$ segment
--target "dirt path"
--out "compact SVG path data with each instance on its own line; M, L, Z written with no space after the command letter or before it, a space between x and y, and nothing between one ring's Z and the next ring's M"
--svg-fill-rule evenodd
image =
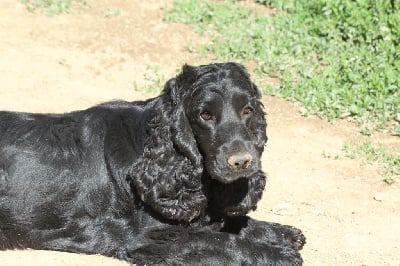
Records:
M149 73L157 65L163 77L172 77L183 63L206 63L185 50L185 45L189 42L197 43L205 41L193 33L188 26L162 23L162 9L167 5L162 1L92 0L90 8L80 10L79 14L51 17L27 12L18 0L1 0L0 5L0 75L2 82L0 89L0 109L39 112L61 112L85 108L100 102L115 99L136 100L150 96L133 90L135 84L139 87L149 83ZM269 123L268 135L270 139L263 160L264 168L269 176L268 186L257 211L251 215L262 220L274 221L293 225L302 229L307 237L307 243L302 253L306 265L400 265L400 184L388 186L381 182L378 172L380 165L362 165L360 161L347 159L341 149L345 142L362 138L353 125L340 121L333 125L314 117L307 118L300 116L298 110L291 104L275 97L264 97ZM91 256L45 251L0 251L0 265L126 265L121 262L99 256ZM400 139L376 134L372 141L382 141L389 145L400 145ZM117 15L105 16L113 10L120 11Z

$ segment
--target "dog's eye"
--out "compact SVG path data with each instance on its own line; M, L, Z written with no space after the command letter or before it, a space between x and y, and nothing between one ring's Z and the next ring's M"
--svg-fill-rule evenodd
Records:
M250 107L248 106L243 109L243 114L246 115L251 114L253 111L254 110Z
M203 120L207 121L214 120L214 117L208 112L202 112L201 114L200 112L200 116Z

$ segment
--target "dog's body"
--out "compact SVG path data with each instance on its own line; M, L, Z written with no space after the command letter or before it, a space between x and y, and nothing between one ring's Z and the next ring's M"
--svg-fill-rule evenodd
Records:
M111 256L140 264L178 264L187 265L200 264L299 265L302 261L298 251L304 243L304 238L300 231L292 227L252 220L244 215L255 208L265 186L265 177L261 169L260 159L266 139L264 114L258 100L259 92L240 65L229 63L195 67L185 66L182 74L167 83L163 93L159 97L139 102L110 102L82 111L59 115L0 112L0 249L27 248L57 250Z

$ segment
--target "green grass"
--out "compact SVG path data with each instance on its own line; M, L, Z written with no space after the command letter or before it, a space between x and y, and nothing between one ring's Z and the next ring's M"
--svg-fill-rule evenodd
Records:
M43 11L45 14L50 16L59 14L64 13L70 13L74 7L78 6L78 5L82 6L86 6L86 1L82 0L21 0L21 1L27 8L30 12Z
M330 159L338 160L340 159L340 155L338 154L331 154L327 152L324 150L322 153L323 158Z
M358 158L362 158L365 163L371 164L376 162L380 163L384 166L384 170L382 174L383 179L386 183L391 184L400 177L400 147L395 148L390 152L382 145L372 145L370 142L366 141L360 144L356 144L351 142L345 144L343 148L345 152L346 156L352 159Z
M220 61L233 60L245 63L251 60L258 63L257 76L261 78L267 76L280 78L280 84L266 86L265 92L300 102L304 106L305 114L316 114L330 121L340 118L347 118L359 124L361 132L368 135L374 130L384 130L400 136L400 2L396 1L371 0L361 1L342 0L334 1L311 0L257 1L275 7L278 11L278 15L270 15L258 13L245 9L234 1L202 1L198 0L175 2L173 7L166 12L165 20L192 25L197 32L207 36L211 40L208 45L197 47L197 52L212 54Z

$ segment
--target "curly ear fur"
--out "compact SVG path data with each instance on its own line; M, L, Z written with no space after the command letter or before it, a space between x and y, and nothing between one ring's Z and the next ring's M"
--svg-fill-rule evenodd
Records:
M197 148L197 144L194 137L190 124L186 116L184 108L185 89L190 84L183 85L179 83L178 78L184 76L185 72L176 78L170 79L166 84L164 88L164 93L169 97L172 104L172 110L170 118L171 125L172 139L175 146L179 152L183 154L188 158L198 171L194 175L200 174L202 170L202 156Z
M197 217L204 211L206 204L206 198L202 191L201 174L203 170L202 165L202 158L199 152L180 100L178 86L175 79L171 79L165 86L164 93L160 98L160 103L157 105L153 119L149 122L146 142L142 158L135 163L130 174L132 183L142 200L157 212L167 219L189 222Z

